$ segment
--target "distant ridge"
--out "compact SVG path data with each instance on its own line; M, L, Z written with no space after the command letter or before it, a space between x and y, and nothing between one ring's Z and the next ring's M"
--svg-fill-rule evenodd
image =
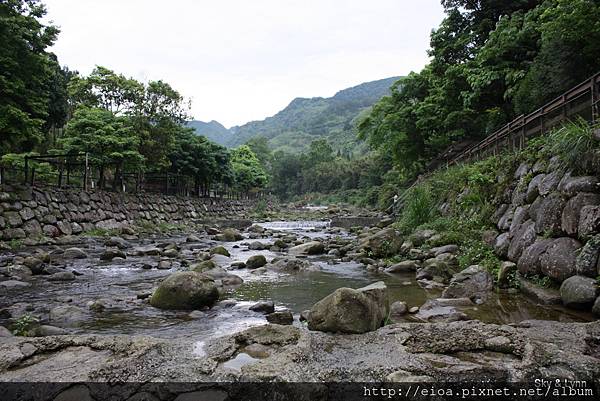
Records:
M393 77L364 83L339 91L332 98L294 98L287 107L273 116L261 121L253 121L241 126L235 126L228 130L215 120L208 123L200 121L190 121L189 126L195 128L197 133L225 146L234 147L238 146L257 136L263 136L268 139L269 145L276 150L283 150L295 153L306 149L314 139L327 138L335 149L349 152L356 151L360 144L356 137L356 121L375 103L389 92L390 87L402 77Z

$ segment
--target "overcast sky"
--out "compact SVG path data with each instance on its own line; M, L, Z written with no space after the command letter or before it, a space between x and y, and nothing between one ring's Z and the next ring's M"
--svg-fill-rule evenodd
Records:
M169 83L185 96L192 99L192 113L195 119L206 121L217 120L227 127L265 118L281 110L295 97L331 96L339 90L364 82L418 71L426 64L430 30L440 23L444 14L438 0L161 0L43 0L48 9L48 18L61 28L61 34L53 49L62 64L87 75L98 64L143 81L161 79Z

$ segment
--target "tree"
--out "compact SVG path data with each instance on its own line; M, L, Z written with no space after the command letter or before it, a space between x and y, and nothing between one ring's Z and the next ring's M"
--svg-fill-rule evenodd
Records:
M44 6L37 0L12 0L0 2L0 152L29 150L43 139L43 126L48 116L49 90L56 62L52 59L46 49L54 43L59 32L57 28L51 25L44 25L41 21L46 12Z
M63 138L59 141L67 153L88 153L90 164L99 168L99 186L104 188L105 180L105 173L107 169L114 169L114 176L116 180L124 169L135 169L140 168L144 160L142 155L138 152L139 140L132 132L132 128L125 117L116 116L109 110L79 106L68 124Z
M257 189L265 187L268 181L267 173L254 153L247 145L242 145L235 149L231 153L231 163L236 187L246 194L252 189Z

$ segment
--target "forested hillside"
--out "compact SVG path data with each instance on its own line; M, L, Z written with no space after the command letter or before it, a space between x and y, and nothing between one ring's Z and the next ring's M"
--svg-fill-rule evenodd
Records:
M368 117L362 121L359 128L361 137L367 139L372 149L392 154L399 174L406 178L411 178L418 174L427 163L449 145L458 141L482 138L519 115L529 113L600 70L600 0L525 0L501 2L454 0L442 0L447 15L439 27L431 33L430 63L421 71L412 73L404 80L402 88L395 88L391 95L377 103Z
M214 142L222 146L226 146L230 143L232 139L232 135L230 131L218 122L213 120L209 122L205 122L196 120L193 120L187 123L188 127L193 128L197 134L202 135Z
M216 126L215 122L207 123L192 121L189 125L195 128L197 133L203 135L219 143L233 147L240 145L255 137L260 136L267 138L269 146L276 150L282 150L295 153L308 149L312 140L326 138L335 150L340 150L346 153L351 153L358 145L356 126L357 122L368 108L388 93L391 86L399 77L390 78L364 83L354 87L342 90L330 98L317 97L313 98L296 98L284 109L275 115L264 120L250 122L241 126L234 126L226 133Z

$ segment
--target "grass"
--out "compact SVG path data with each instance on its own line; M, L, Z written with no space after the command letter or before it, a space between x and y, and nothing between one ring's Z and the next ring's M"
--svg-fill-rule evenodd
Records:
M11 250L15 250L21 248L23 245L23 240L19 239L10 239L7 244L10 248Z
M31 329L35 324L39 322L39 320L33 316L29 314L25 314L17 319L12 325L12 333L16 336L28 336Z
M113 229L92 228L94 229L92 229L88 230L83 233L84 236L93 237L108 237L113 236L119 234L119 230Z

